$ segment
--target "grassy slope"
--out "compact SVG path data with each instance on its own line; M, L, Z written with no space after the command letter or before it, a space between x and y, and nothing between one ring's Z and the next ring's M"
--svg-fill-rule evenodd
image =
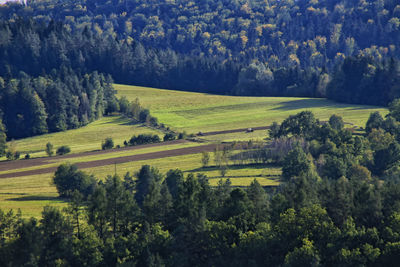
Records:
M123 141L128 140L134 135L145 133L154 134L159 134L162 138L162 133L148 128L141 125L132 125L129 119L118 116L111 116L109 117L104 117L82 128L61 132L42 135L13 141L16 149L22 153L22 157L25 153L30 153L31 157L41 157L46 156L44 150L47 142L51 142L54 146L56 148L62 145L69 145L71 149L71 153L77 153L87 151L100 150L102 141L108 137L112 137L115 145L119 145L123 146Z
M116 85L119 95L125 95L131 100L139 97L141 103L150 109L153 115L157 117L159 121L180 131L185 130L189 132L224 130L268 125L275 121L281 121L291 114L295 114L301 110L312 110L320 119L325 120L332 114L342 115L346 121L363 127L371 111L379 111L385 115L386 109L375 107L339 104L322 99L290 98L266 98L220 96L187 92L173 91L121 85ZM109 136L113 137L116 144L120 144L134 134L145 133L157 133L150 129L135 125L130 125L129 120L118 117L105 117L80 129L34 137L15 141L18 150L24 153L29 152L33 156L45 156L43 150L46 143L51 141L56 147L63 144L69 144L74 153L99 149L101 141ZM0 179L0 208L7 209L21 209L25 217L32 216L39 216L43 206L47 204L62 206L67 205L57 198L56 188L51 183L51 174L18 178ZM188 173L204 173L209 177L211 185L216 185L220 177L219 171L212 167L204 169L200 165L201 154L126 163L117 166L117 173L122 176L128 171L134 173L144 164L148 164L158 167L163 173L170 169L179 168ZM244 166L246 167L231 167L226 176L230 178L234 186L247 186L255 177L263 185L275 185L279 183L277 179L280 173L280 169L275 167ZM224 141L252 139L263 139L266 135L266 131L257 131L253 133L237 133L203 137L210 141ZM152 148L141 151L127 152L116 152L111 154L92 157L81 157L70 161L87 161L117 156L142 153L162 150L172 148ZM114 173L114 166L105 166L86 170L101 179ZM191 146L188 144L182 144L174 147Z
M342 116L346 122L353 123L358 126L364 126L371 112L376 111L386 114L386 109L373 106L369 106L342 104L337 103L324 99L268 97L243 97L225 96L157 89L141 87L121 85L115 85L119 95L124 96L133 101L137 96L142 104L142 105L150 109L151 113L163 123L178 130L192 133L233 129L270 125L274 121L282 121L290 115L305 110L309 110L322 120L327 120L333 113Z

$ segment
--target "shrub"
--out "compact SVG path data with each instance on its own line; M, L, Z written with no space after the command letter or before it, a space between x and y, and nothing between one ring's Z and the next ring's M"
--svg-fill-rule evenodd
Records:
M45 150L48 156L50 157L54 154L53 147L53 146L49 141L46 145L46 149Z
M103 142L101 146L102 148L102 150L111 149L114 147L114 143L112 138L111 137L107 137L109 138L106 138L104 142Z
M178 138L179 139L185 139L187 137L187 133L185 132L181 133L179 133Z
M15 152L9 150L9 151L6 152L6 158L9 160L16 160L20 158L20 153L19 151L15 151Z
M144 109L140 111L139 117L139 121L143 123L148 121L150 118L150 113L148 109Z
M157 143L161 141L158 135L142 134L141 134L137 136L133 136L129 141L129 145L133 146L138 145L154 143Z
M56 152L57 155L64 155L70 153L71 150L70 150L69 146L64 146L66 145L59 147Z
M163 139L163 141L171 141L176 139L176 135L173 133L166 133Z

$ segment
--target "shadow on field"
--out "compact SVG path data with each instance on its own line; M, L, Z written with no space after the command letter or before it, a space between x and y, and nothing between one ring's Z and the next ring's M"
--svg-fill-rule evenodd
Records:
M329 101L328 103L325 99L300 99L302 100L297 100L282 102L279 106L272 109L273 110L281 110L286 111L299 109L306 108L318 108L331 106Z
M245 164L229 165L228 168L230 170L238 170L248 168L254 169L258 169L275 168L280 167L279 165L272 163L265 163L267 164L260 163L258 163L253 164ZM187 171L188 172L201 172L218 171L219 169L219 167L215 166L209 166L207 167L202 167Z
M51 201L62 200L62 199L58 197L42 196L28 196L24 197L21 197L5 199L8 201Z

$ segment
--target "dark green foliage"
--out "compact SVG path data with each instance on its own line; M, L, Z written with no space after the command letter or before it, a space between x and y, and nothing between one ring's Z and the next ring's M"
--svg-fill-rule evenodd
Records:
M301 136L306 138L310 138L313 136L318 125L313 113L309 111L304 111L294 115L288 117L290 118L285 119L280 126L279 133L277 137L290 135ZM276 128L276 126L273 127Z
M365 129L367 133L369 133L373 130L371 129L378 129L383 127L384 121L383 117L381 116L379 112L375 112L371 113L368 120L366 124L366 128Z
M292 150L291 150L285 158L283 163L282 172L282 176L287 180L298 177L304 175L308 175L311 170L311 163L307 156L304 152L303 149L297 146Z
M23 73L16 79L9 80L4 83L0 95L1 96L0 107L4 111L3 120L7 128L7 133L10 138L18 138L42 134L49 132L63 131L69 129L77 128L97 119L103 115L106 102L114 99L114 93L108 80L102 75L100 75L95 72L82 78L79 74L66 67L59 71L52 71L52 75L46 75L33 78Z
M327 97L337 101L351 103L381 105L387 105L400 95L399 86L400 76L399 61L393 59L382 61L375 59L371 56L359 56L346 58L342 64L338 66L333 74L332 80L329 84L327 90ZM395 108L396 104L394 101L392 104L393 113Z
M129 145L133 146L138 145L149 144L153 143L157 143L161 142L161 141L158 135L145 134L141 134L137 136L133 136L129 141Z
M334 129L339 131L343 129L344 125L344 123L343 118L339 116L334 114L329 119L329 125Z
M0 119L0 156L4 156L6 153L7 146L6 143L7 139L5 126L4 125Z
M12 151L10 150L6 152L6 158L9 160L18 160L20 157L21 153L18 151Z
M102 148L102 150L111 149L114 147L114 142L112 138L111 137L107 137L109 138L106 138L104 142L103 142L101 146Z
M2 45L5 49L4 58L11 58L17 69L41 72L41 65L56 67L64 64L83 69L101 68L102 72L111 74L118 82L157 87L252 95L325 96L328 88L339 87L336 97L346 101L362 101L379 103L399 96L398 89L399 73L393 57L398 57L399 30L398 9L396 1L352 1L344 3L337 1L287 1L271 0L266 3L258 1L242 2L238 1L188 2L183 0L151 3L144 1L55 1L31 1L28 7L13 5L2 7L0 15L3 21L10 21L16 18L30 18L35 22L48 22L48 29L41 31L25 31L16 35L15 29L7 24L1 27ZM377 68L367 60L359 62L346 62L345 57L361 55L378 60L385 59L388 71ZM42 39L53 40L61 35L66 41L66 45L61 42L45 44ZM15 67L4 65L2 73L15 72ZM346 66L345 73L334 69L344 61ZM70 32L84 35L79 38L69 38ZM24 53L12 51L13 47L24 48ZM372 86L365 85L369 82L376 83ZM331 79L334 85L327 86Z
M49 141L46 145L46 149L45 150L46 154L50 157L54 154L53 147L53 146Z
M63 145L65 146L62 146L58 148L57 147L56 154L59 155L64 155L70 153L71 149L70 150L69 146Z
M166 133L163 138L163 141L171 141L176 139L176 135L173 133Z
M136 187L135 199L139 205L142 205L145 198L148 193L149 193L150 187L157 183L161 182L162 177L158 170L149 166L150 165L144 165L136 175L137 178Z
M76 190L86 197L90 195L93 191L96 183L96 181L94 177L83 172L78 170L77 165L61 164L57 169L54 175L53 180L58 192L59 192L60 196L65 197L71 197L74 191Z

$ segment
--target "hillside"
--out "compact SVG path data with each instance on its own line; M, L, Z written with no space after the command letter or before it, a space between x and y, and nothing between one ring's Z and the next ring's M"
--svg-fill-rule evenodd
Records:
M118 97L125 96L132 101L138 98L143 105L151 110L152 115L158 118L159 122L163 123L179 131L185 131L192 133L227 130L270 125L275 121L280 122L288 116L304 110L313 111L320 120L328 120L331 115L336 114L342 116L347 123L360 127L364 127L370 113L376 111L386 114L387 110L384 108L373 106L352 105L336 103L325 99L269 97L241 97L206 94L156 89L141 87L121 85L116 84L115 87Z
M136 149L132 147L110 150L105 153L100 151L101 143L107 137L113 137L115 145L124 146L123 141L139 134L158 134L161 138L164 134L158 130L151 129L142 124L133 124L130 119L116 116L102 118L82 128L17 140L9 143L24 156L27 152L32 157L39 159L0 163L0 196L2 200L0 206L4 208L10 207L22 209L25 216L39 216L42 207L49 203L64 205L56 196L55 186L51 184L51 176L59 164L67 162L79 164L86 171L102 178L115 172L114 163L118 162L117 173L122 176L127 172L134 173L144 164L150 164L165 172L174 168L178 168L188 173L202 173L208 175L211 185L216 185L221 177L219 169L215 167L203 169L201 163L201 149L192 155L190 151L197 147L233 141L244 141L263 142L268 135L266 130L257 130L249 134L244 130L232 133L197 136L201 143L193 142L165 145L161 143L154 147ZM388 109L370 106L350 105L338 104L324 99L235 97L129 86L116 84L117 98L124 96L132 101L138 98L142 105L150 109L152 115L158 118L159 122L179 132L185 131L196 134L200 131L205 134L211 131L220 131L271 125L273 121L282 122L288 115L293 115L303 110L312 110L320 120L327 120L333 114L341 115L349 128L364 127L370 113L376 111L386 114ZM234 166L233 161L226 178L230 178L233 186L249 185L255 177L263 186L279 184L280 167L272 165ZM47 158L44 151L47 142L51 142L55 148L65 144L71 147L72 154L57 159ZM184 148L186 152L173 152Z

